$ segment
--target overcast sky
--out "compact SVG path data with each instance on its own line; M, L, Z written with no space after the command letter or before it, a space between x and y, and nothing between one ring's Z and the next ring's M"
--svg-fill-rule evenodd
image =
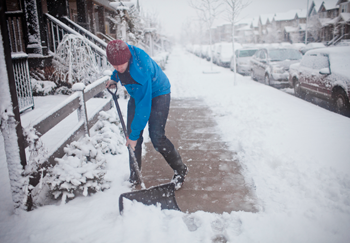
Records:
M190 7L187 0L138 0L145 10L150 10L157 11L162 24L164 30L167 35L178 35L181 31L181 25L186 19L191 17L195 18L196 14L195 10ZM249 18L257 17L261 14L270 14L280 12L285 12L292 9L306 9L307 4L307 0L250 0L251 4L242 11L239 17L244 19L244 17ZM311 0L308 1L311 3Z

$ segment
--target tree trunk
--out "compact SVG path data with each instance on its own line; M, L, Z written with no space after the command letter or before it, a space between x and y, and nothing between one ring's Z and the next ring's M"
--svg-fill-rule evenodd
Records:
M232 27L232 40L233 56L234 76L234 81L233 83L235 87L236 83L236 62L235 47L234 42L235 44L234 39L235 35L234 31L235 32L234 22L233 20Z
M210 43L208 44L210 44L210 48L211 62L211 72L213 69L213 57L212 42L211 30L209 27L209 39Z

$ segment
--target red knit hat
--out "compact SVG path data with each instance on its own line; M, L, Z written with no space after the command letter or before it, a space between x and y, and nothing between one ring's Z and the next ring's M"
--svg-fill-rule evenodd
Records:
M131 53L126 43L121 40L112 40L114 41L110 41L107 46L106 51L108 61L113 65L120 65L125 63L128 62L131 56Z

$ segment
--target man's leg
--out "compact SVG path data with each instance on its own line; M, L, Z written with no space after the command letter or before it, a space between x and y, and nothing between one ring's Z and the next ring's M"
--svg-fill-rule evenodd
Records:
M165 135L165 127L169 111L170 103L170 94L167 94L156 97L152 99L152 107L150 116L149 121L149 134L153 145L156 150L157 151L162 154L162 155L170 166L174 171L174 178L178 175L183 178L179 178L180 182L177 186L179 190L183 182L187 172L187 166L183 163L180 155L174 146L171 142Z
M133 120L135 113L135 101L131 96L128 102L127 113L127 132L128 136L130 135L131 131L131 124ZM135 149L135 155L138 165L140 171L141 169L141 159L142 149L143 135L142 137L143 131L141 131L140 136L140 137L137 142ZM129 151L129 158L130 176L129 181L133 184L137 184L141 182L139 181L138 180L133 163L132 158Z

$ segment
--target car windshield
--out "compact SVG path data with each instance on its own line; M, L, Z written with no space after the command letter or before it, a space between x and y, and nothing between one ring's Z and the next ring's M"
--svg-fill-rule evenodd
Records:
M276 61L293 60L300 60L302 57L301 53L296 50L292 49L273 49L269 51L269 58L271 62Z
M239 53L238 57L250 57L254 55L257 50L253 49L255 50L240 50Z

